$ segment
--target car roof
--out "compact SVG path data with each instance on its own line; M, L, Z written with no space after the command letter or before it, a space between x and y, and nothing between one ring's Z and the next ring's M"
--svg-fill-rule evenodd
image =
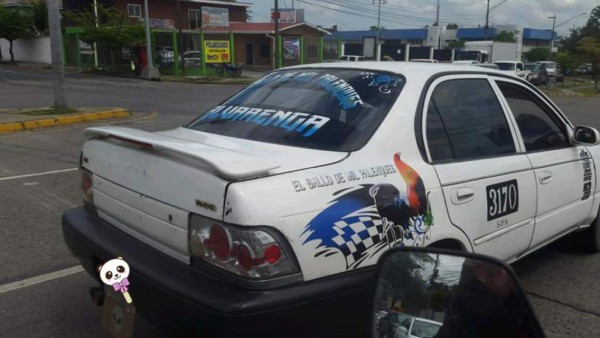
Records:
M429 77L440 73L457 72L463 73L486 74L490 73L499 74L504 74L497 70L480 67L472 67L468 65L461 64L439 63L402 62L398 61L388 61L384 62L372 61L365 61L358 64L355 62L346 62L324 63L310 64L293 66L282 68L282 70L286 70L312 68L330 68L370 70L381 71L386 71L401 74L407 77Z

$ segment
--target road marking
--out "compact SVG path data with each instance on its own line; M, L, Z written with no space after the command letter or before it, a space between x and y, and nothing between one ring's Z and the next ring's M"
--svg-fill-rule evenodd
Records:
M18 179L24 178L41 176L60 173L75 171L79 169L77 166L76 168L72 168L59 170L50 171L38 173L29 174L13 176L5 177L0 177L0 181L4 181Z
M0 294L20 289L26 287L60 278L78 273L85 271L80 265L68 268L41 275L26 279L2 285L0 285Z

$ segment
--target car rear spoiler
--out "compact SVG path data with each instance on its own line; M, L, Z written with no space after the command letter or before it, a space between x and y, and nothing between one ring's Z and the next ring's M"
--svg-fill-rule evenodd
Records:
M237 151L208 145L183 139L175 138L151 132L131 128L115 126L103 126L85 129L84 136L88 139L96 138L94 139L110 138L125 142L131 143L158 151L166 151L184 156L202 162L211 168L216 175L225 179L235 180L239 180L268 174L270 170L278 169L281 165L274 162L257 156Z

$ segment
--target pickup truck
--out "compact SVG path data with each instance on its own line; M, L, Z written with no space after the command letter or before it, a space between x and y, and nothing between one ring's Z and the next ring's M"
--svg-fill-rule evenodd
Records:
M189 328L207 336L366 337L370 332L373 267L382 253L395 246L428 246L486 254L511 263L567 234L578 232L581 247L596 253L600 247L598 165L600 161L600 134L593 127L573 126L550 99L527 81L492 69L455 65L415 63L363 62L355 67L334 63L289 67L268 74L234 96L203 113L183 127L154 133L115 125L87 128L80 161L83 206L63 213L62 222L65 243L87 271L102 285L96 267L113 258L122 257L130 265L129 288L137 312L159 327Z

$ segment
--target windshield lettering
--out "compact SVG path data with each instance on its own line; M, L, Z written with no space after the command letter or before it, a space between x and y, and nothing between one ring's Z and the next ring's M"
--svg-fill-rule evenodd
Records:
M288 111L279 111L272 109L268 109L231 106L216 106L201 117L199 121L229 120L253 123L257 125L278 127L290 132L294 131L298 133L303 133L302 137L308 137L312 135L316 132L328 122L330 118L322 116L305 113Z

